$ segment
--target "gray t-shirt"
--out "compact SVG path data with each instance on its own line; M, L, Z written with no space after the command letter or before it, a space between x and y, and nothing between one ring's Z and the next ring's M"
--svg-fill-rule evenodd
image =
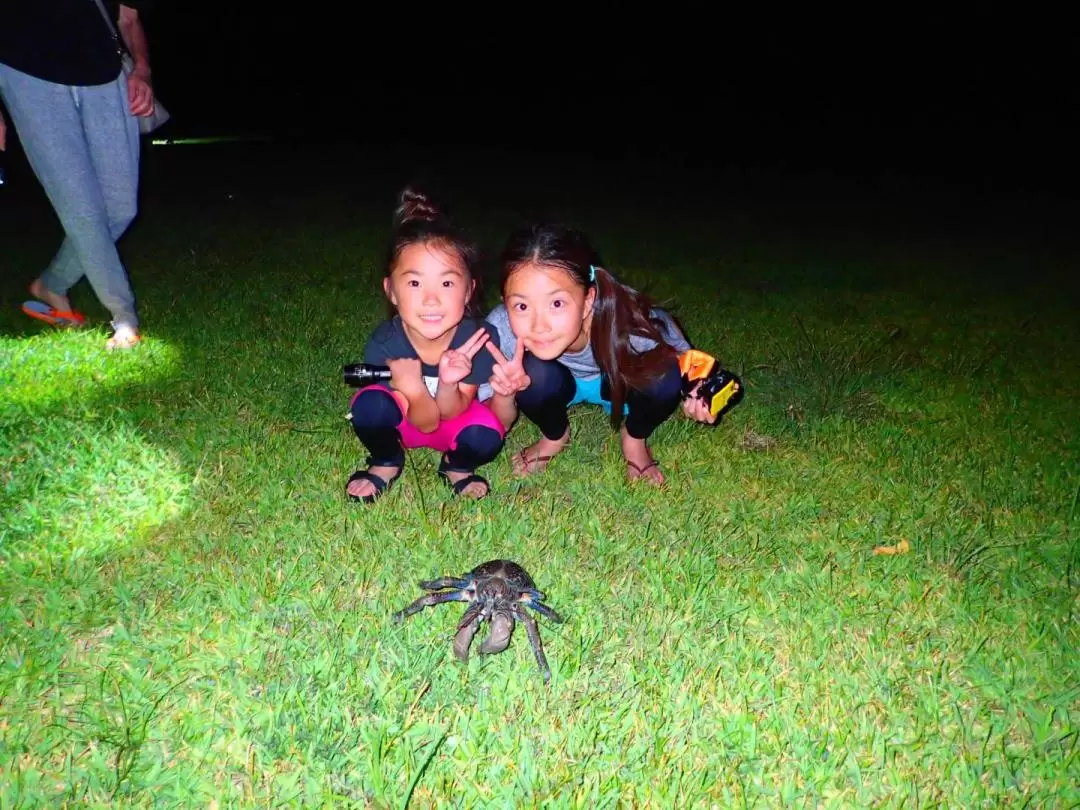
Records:
M601 370L594 357L590 342L580 353L565 352L557 360L567 367L575 377L585 379L600 376ZM498 331L500 349L507 358L511 357L516 349L517 340L511 328L505 304L500 303L484 319ZM650 311L654 317L659 317L662 322L661 333L666 343L674 348L680 354L692 348L669 314L657 307ZM647 338L631 334L630 339L631 346L639 353L647 351L655 347L655 342Z

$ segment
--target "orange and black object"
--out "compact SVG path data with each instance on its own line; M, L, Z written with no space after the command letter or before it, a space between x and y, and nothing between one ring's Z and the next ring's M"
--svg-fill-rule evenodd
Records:
M682 378L682 393L684 397L689 396L697 384L702 383L693 395L705 400L716 425L720 423L721 418L741 401L744 395L744 390L740 379L733 373L723 368L716 359L707 353L696 349L691 349L678 356Z

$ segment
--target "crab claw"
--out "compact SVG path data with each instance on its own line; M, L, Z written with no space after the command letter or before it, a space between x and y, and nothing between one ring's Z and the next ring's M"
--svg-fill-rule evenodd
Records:
M499 612L493 614L490 621L491 629L487 637L480 647L481 654L495 654L504 651L508 646L514 626L514 618L509 613Z
M459 623L453 644L453 653L462 662L467 661L471 644L480 624L480 610L474 607L467 610Z

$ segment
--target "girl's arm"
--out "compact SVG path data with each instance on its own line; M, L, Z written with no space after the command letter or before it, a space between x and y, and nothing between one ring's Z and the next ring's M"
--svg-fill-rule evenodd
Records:
M520 391L527 389L532 382L524 370L524 341L517 341L512 358L508 360L499 348L489 343L487 347L495 362L493 366L490 381L493 393L489 406L508 432L517 418L516 394Z
M423 380L421 362L417 359L402 358L387 361L392 373L391 386L405 396L408 402L406 419L421 432L430 433L436 429L440 422L439 408Z
M512 427L517 418L518 412L514 395L505 396L501 394L495 393L491 399L489 406L493 412L503 425L507 432Z
M439 411L444 419L452 419L465 411L477 396L478 384L465 382L471 371L473 358L478 353L488 340L488 334L485 329L479 327L467 341L458 348L445 350L439 362L439 380L435 397Z
M453 418L464 412L475 398L479 386L462 382L447 384L440 380L434 400L443 419L448 420Z

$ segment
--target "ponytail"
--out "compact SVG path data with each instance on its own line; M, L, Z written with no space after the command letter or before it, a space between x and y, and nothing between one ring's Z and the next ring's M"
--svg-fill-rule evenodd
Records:
M667 345L651 312L654 305L648 296L620 282L602 266L592 265L590 271L596 290L591 324L590 341L595 359L607 378L610 386L611 421L616 430L621 424L628 389L644 389L663 376L677 355L674 349ZM653 348L639 354L630 343L631 335L648 339L658 344Z

